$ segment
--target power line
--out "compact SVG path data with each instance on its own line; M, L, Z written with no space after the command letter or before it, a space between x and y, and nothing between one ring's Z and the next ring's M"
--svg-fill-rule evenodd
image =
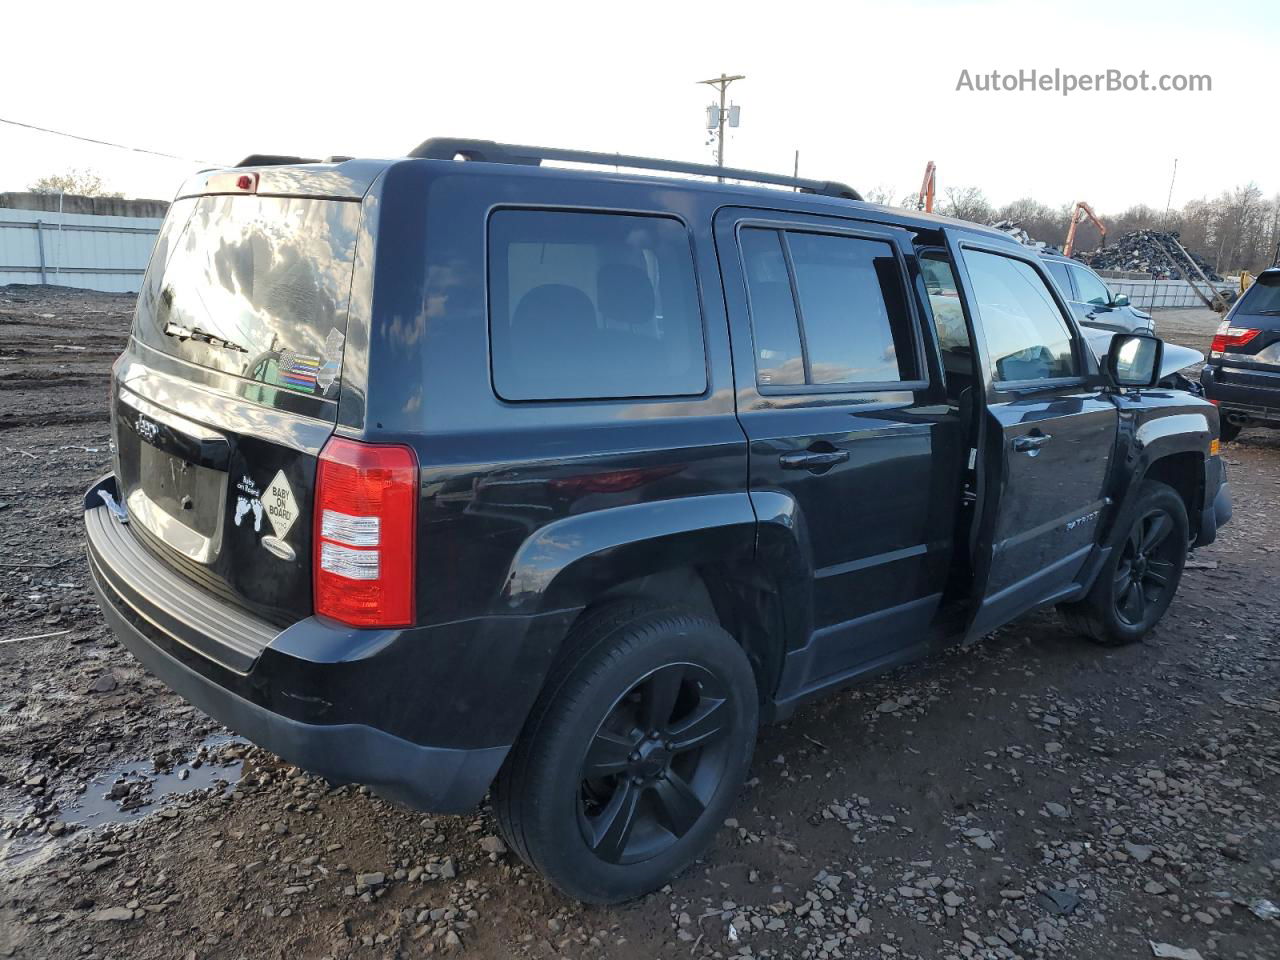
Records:
M78 135L31 124L0 118L1 123L90 143L122 149L134 152L187 162L203 164L219 165L217 162L180 156L144 148L140 148Z

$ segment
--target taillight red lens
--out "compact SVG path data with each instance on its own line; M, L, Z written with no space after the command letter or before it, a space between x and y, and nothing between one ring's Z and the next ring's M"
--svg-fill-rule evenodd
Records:
M418 493L418 467L415 452L407 446L364 443L332 436L321 452L317 474L313 566L315 613L357 627L397 627L411 624L414 616L416 513Z
M1228 348L1245 345L1260 334L1260 329L1237 327L1231 326L1229 321L1224 320L1219 326L1211 343L1210 357L1220 357Z

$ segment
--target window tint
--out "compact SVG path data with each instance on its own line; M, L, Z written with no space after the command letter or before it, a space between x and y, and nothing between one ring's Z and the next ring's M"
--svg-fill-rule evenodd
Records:
M1078 301L1098 305L1107 305L1111 303L1112 297L1111 293L1102 280L1087 269L1071 266L1078 292Z
M492 215L489 234L492 355L495 389L508 400L575 399L698 395L706 389L705 351L691 249L685 226L669 218L606 214L507 210Z
M1043 279L1029 264L1005 256L970 250L965 256L990 356L993 380L1002 381L1021 381L1075 376L1077 372L1069 330Z
M781 237L777 230L746 229L741 232L741 244L749 293L758 383L762 385L805 384L806 377L798 323Z
M902 382L916 379L916 363L901 273L891 245L882 241L824 234L779 231L757 228L742 230L741 243L750 303L758 381L761 386ZM792 291L798 292L799 310Z
M1060 292L1064 299L1069 300L1075 299L1070 281L1069 272L1067 265L1058 261L1045 261L1045 265L1058 287Z
M916 379L909 332L910 316L906 308L901 275L892 247L886 242L851 237L805 233L788 233L787 237L794 267L811 383L876 383Z

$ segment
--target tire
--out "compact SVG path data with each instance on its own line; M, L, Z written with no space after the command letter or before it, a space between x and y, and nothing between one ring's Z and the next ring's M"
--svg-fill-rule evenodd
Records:
M1162 482L1146 481L1129 513L1123 538L1118 541L1090 591L1083 600L1059 607L1069 626L1098 643L1111 647L1140 642L1161 619L1176 593L1186 560L1189 541L1189 528L1185 505L1177 492Z
M609 904L626 901L657 889L697 858L711 842L747 776L758 725L758 696L752 667L740 645L717 624L690 613L625 602L588 614L570 635L566 650L494 784L494 810L507 844L562 892L587 903Z
M1240 425L1224 419L1220 421L1220 430L1219 437L1222 442L1231 442L1237 439L1244 428Z

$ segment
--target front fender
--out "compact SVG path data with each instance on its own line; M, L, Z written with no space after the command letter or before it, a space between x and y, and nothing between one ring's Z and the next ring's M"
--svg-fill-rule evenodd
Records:
M540 528L521 545L507 570L499 602L505 613L530 614L585 606L606 589L635 578L675 568L699 564L749 562L754 554L756 518L746 491L695 496L619 506L566 517Z
M1103 536L1103 543L1110 543L1124 522L1143 482L1152 472L1154 465L1173 456L1192 454L1204 461L1208 457L1211 442L1217 434L1217 410L1209 403L1179 392L1155 391L1135 397L1123 395L1116 398L1120 413L1120 456L1116 458L1117 468L1111 494L1115 507L1110 514L1111 520ZM1191 519L1195 524L1197 504L1192 504ZM1198 486L1203 487L1203 469L1198 472ZM1202 501L1205 492L1201 489L1198 495Z

